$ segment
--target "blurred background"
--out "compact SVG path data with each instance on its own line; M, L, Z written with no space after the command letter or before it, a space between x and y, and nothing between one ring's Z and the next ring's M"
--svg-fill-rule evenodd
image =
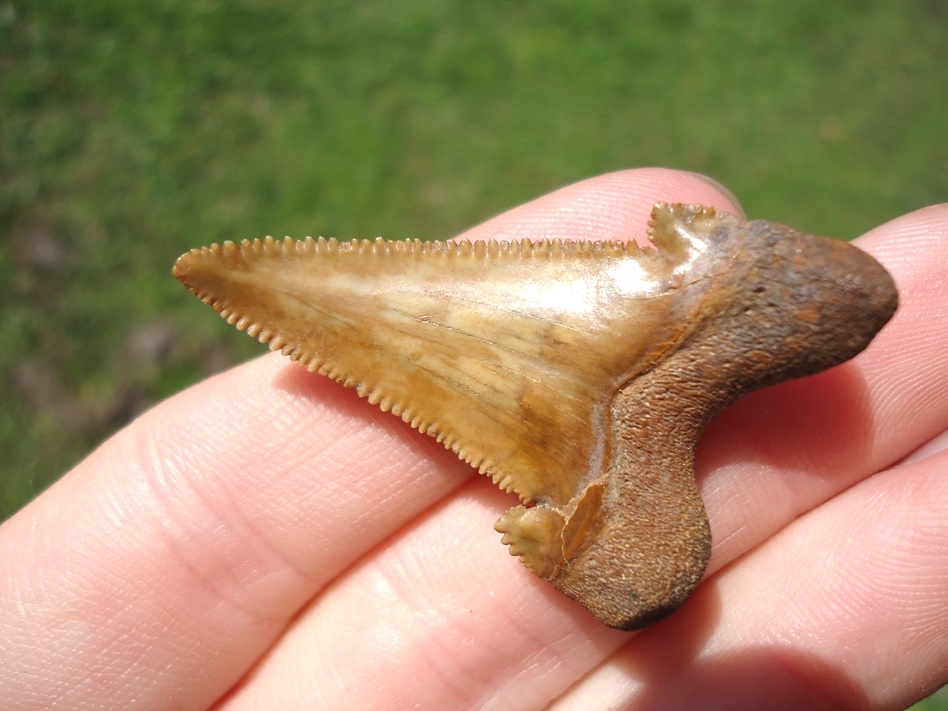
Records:
M798 2L558 0L514 3L438 1L166 0L0 0L0 429L0 520L7 517L138 412L205 376L266 350L225 324L170 277L176 255L195 245L268 235L445 239L476 223L565 184L615 169L658 164L706 173L733 190L751 218L766 217L819 234L849 238L907 212L948 198L948 5L937 0Z

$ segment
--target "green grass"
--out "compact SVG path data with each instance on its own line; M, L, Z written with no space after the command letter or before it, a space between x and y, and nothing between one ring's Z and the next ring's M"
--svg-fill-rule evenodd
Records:
M822 234L850 237L912 209L948 199L948 71L948 12L935 2L618 2L449 2L425 0L348 2L165 0L131 4L117 0L0 0L0 454L0 520L11 514L133 414L223 366L261 350L214 317L169 276L174 257L191 246L268 234L444 238L520 202L586 176L631 166L667 165L711 174L736 192L751 217L767 217ZM149 349L136 344L155 333L159 345Z

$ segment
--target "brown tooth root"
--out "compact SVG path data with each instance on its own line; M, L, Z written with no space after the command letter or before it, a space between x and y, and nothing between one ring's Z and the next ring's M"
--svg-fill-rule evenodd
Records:
M360 394L440 441L503 488L517 493L526 504L509 510L496 524L512 554L611 627L632 629L664 616L682 603L700 581L710 554L710 530L693 474L694 449L700 433L713 415L749 390L832 367L862 351L897 309L897 291L888 273L874 259L847 243L815 237L766 221L743 222L709 207L658 203L648 231L656 250L609 242L418 242L261 239L192 250L178 259L173 272L194 293L232 323L309 367L357 389Z

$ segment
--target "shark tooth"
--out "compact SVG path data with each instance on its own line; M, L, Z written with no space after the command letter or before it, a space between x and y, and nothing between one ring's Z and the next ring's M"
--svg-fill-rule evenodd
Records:
M609 626L631 630L667 615L682 603L702 579L711 551L710 527L693 473L696 440L712 416L750 390L835 366L862 351L893 314L899 298L891 277L874 259L848 243L813 236L767 221L746 222L704 206L658 203L654 207L648 233L654 249L607 241L442 242L271 238L194 249L178 258L173 274L231 323L307 367L356 389L360 395L435 438L521 501L494 526L514 556Z

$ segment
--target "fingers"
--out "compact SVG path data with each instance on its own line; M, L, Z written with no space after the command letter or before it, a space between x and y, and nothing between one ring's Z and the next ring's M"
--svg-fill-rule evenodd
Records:
M710 512L715 548L712 571L728 562L793 519L866 476L902 458L947 427L948 418L948 301L936 286L946 257L948 205L915 212L882 226L855 242L878 258L892 273L901 294L897 314L862 354L840 367L813 377L787 383L754 394L738 402L710 425L700 444L697 465L704 499Z
M175 698L182 708L199 708L222 693L273 641L299 607L348 566L405 523L455 490L475 474L447 451L333 383L271 355L225 373L155 408L106 444L0 530L0 553L5 561L0 586L0 642L2 658L16 660L0 670L0 688L12 698L33 692L40 706L56 695L62 703L116 706ZM712 203L726 209L727 201L709 182L691 174L646 169L591 180L519 209L466 235L533 237L622 237L642 233L648 208L657 199ZM510 565L489 526L482 535ZM645 204L629 200L629 194L646 196Z
M14 563L0 577L0 609L18 611L0 621L0 652L17 663L5 665L0 686L22 692L24 680L73 700L96 694L114 706L129 698L179 698L196 708L219 695L268 647L303 603L338 578L293 627L286 640L336 631L322 609L343 609L349 594L364 590L356 576L369 575L383 550L421 562L468 528L469 506L495 518L507 504L498 496L491 505L453 493L474 475L451 454L334 384L270 356L218 377L154 410L100 450L32 506L0 528L0 555ZM777 404L777 413L798 412L804 424L812 420L811 393L804 387L761 402L737 418L738 457L713 438L703 469L714 531L723 530L726 550L716 552L717 565L740 554L811 505L867 474L870 462L892 456L918 438L917 430L937 430L937 416L915 414L915 436L897 422L891 439L869 438L831 418L823 444L801 460L798 448L759 448L756 426L775 420L754 418ZM438 615L480 637L492 625L530 617L516 628L520 644L502 644L477 668L458 664L478 678L502 678L514 686L532 675L524 661L552 648L572 673L554 676L561 686L580 676L626 637L603 630L563 598L522 570L477 518L476 545L459 558L433 558L439 564L418 579L463 581L470 595L446 592ZM640 234L650 204L658 199L727 205L726 197L696 176L668 171L632 171L584 182L483 224L465 237L623 237ZM850 380L829 380L846 406L830 412L872 419L882 407L887 363L867 361L864 398ZM911 369L944 349L944 333L928 323L929 339L919 343L902 378L918 408L932 383L944 382L944 364L912 377ZM386 632L392 658L436 640L437 616L428 628L405 622L406 637ZM336 654L320 671L337 673L341 685L386 660ZM409 528L392 547L372 548L420 512L429 535L419 549ZM256 684L287 682L288 676L264 664L230 700L250 698ZM909 284L924 284L938 262L936 245L918 251L925 265ZM426 595L406 582L392 599L411 612L411 600ZM488 601L474 626L462 622L476 599ZM839 478L828 480L820 465L830 461L844 466ZM768 518L773 492L790 495ZM441 687L446 694L461 693L446 676ZM832 454L834 433L844 455ZM917 297L914 308L933 307ZM627 201L633 191L644 200Z
M883 456L901 457L943 431L948 423L948 387L945 376L948 372L948 354L944 349L948 335L948 301L945 297L945 261L948 254L948 203L918 211L873 230L858 242L886 263L900 288L901 306L896 318L883 332L871 358L867 355L868 377L879 400L878 406L882 415L879 437L879 449Z
M847 708L901 709L934 692L948 680L948 480L948 453L941 454L873 476L799 520L705 584L678 614L635 638L550 707L559 710L597 708Z
M721 618L722 594L735 611L748 602L741 592L744 581L716 595L710 585L674 617L634 639L603 629L570 602L529 575L515 561L498 554L480 528L504 507L494 503L487 482L477 480L433 509L388 545L367 555L309 607L229 702L234 707L252 707L265 698L279 697L287 703L316 697L328 704L344 698L369 708L391 698L426 705L482 705L498 699L519 701L516 690L531 687L537 708L563 691L629 639L653 640L642 656L658 655L665 640L681 636L688 644L670 651L670 668L681 655L697 655L715 632L728 636L733 618ZM817 377L760 393L742 410L726 414L703 444L702 467L713 530L728 533L718 541L713 564L717 569L742 556L821 503L870 477L881 465L898 459L945 424L945 369L939 359L948 339L940 318L924 325L928 335L899 359L889 355L900 346L880 336L881 354L874 356L875 343L852 364ZM935 239L906 246L919 259L892 268L903 293L903 309L896 318L943 309L915 287L936 276L944 258ZM938 224L919 229L917 214L892 223L866 242L883 260L891 238L899 243L905 234L926 234ZM790 639L785 648L767 649L770 676L783 667L809 669L807 650L796 650ZM825 570L806 576L801 572L784 590L801 592L797 623L821 592L805 586L826 578ZM825 555L811 536L791 550L790 561L823 565ZM823 518L822 533L849 536L857 516ZM833 684L862 684L835 673L840 661L830 658L819 676L827 694ZM748 673L748 662L763 659L755 648L727 660L735 674ZM756 604L766 613L787 602L765 588ZM866 490L881 510L897 486ZM890 396L890 379L910 397L908 404ZM917 609L920 614L941 609L932 597ZM594 693L574 708L598 708ZM928 408L905 423L902 416L910 408ZM685 632L671 626L684 614ZM885 582L869 577L867 588ZM385 651L377 656L365 651L376 647ZM942 393L938 403L926 393ZM609 661L602 674L617 667ZM331 667L321 661L331 653ZM924 518L938 521L937 511Z
M314 704L324 708L541 708L567 688L571 681L610 653L626 636L595 623L582 608L566 600L548 585L523 570L519 562L501 550L495 537L483 535L510 500L484 479L477 479L361 561L312 603L223 707L229 709L260 708L262 704L290 708Z
M741 207L727 189L709 178L698 174L657 168L648 168L610 173L570 185L492 218L460 235L460 239L480 239L517 240L527 236L533 239L549 238L623 241L631 239L647 244L645 229L655 202L675 202L709 205L725 212L742 216Z
M361 708L544 708L562 693L556 709L621 708L835 708L873 704L880 708L899 708L943 684L948 654L948 515L948 480L941 475L948 460L942 457L871 478L808 515L705 584L678 614L632 638L588 622L584 613L529 578L507 584L518 575L493 554L478 530L493 516L495 494L475 480L454 501L426 517L330 589L312 605L224 707L257 708L266 701L288 707L314 702L327 708L354 703Z
M276 356L261 359L212 380L153 410L107 443L43 496L0 529L0 608L10 613L0 615L0 656L12 662L0 669L0 688L19 693L24 687L61 694L65 704L101 699L105 705L123 706L123 694L140 698L144 687L157 698L180 697L200 709L227 689L282 629L302 603L356 555L402 524L402 517L417 512L468 476L461 466L454 481L447 473L456 463L441 450L403 436L371 412L363 419L350 392L321 381L309 384ZM364 483L376 479L375 491Z

